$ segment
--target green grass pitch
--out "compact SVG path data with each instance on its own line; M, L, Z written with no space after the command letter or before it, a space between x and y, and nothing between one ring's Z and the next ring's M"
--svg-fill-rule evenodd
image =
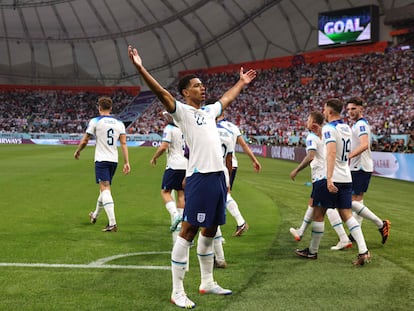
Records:
M0 145L0 206L2 225L0 233L0 310L179 310L169 302L171 288L170 258L171 242L168 214L160 199L160 186L165 160L160 159L156 169L148 164L155 148L130 148L131 174L125 177L118 168L112 188L119 231L115 233L104 233L100 231L106 224L106 214L102 214L95 226L89 223L88 213L94 208L98 192L94 179L93 147L87 147L77 162L73 157L75 146ZM391 234L388 242L382 246L379 232L373 224L365 219L363 226L367 244L373 255L372 263L363 267L355 267L350 263L357 253L356 245L345 251L336 252L329 250L338 240L327 222L317 261L310 261L294 256L295 248L309 246L310 229L300 243L294 241L288 230L299 225L305 211L311 188L305 185L309 178L309 169L302 172L294 183L289 178L289 172L296 166L293 162L260 158L264 170L258 174L254 172L246 155L239 155L240 165L232 194L250 226L250 230L239 238L231 237L237 223L229 214L222 230L226 241L225 250L228 269L215 270L215 278L222 286L233 290L233 295L224 297L198 295L200 277L195 247L190 250L190 271L186 274L185 285L187 294L197 305L197 310L408 310L414 309L414 245L413 241L414 197L414 183L373 177L365 202L379 217L391 219ZM104 265L96 267L93 263L106 258Z

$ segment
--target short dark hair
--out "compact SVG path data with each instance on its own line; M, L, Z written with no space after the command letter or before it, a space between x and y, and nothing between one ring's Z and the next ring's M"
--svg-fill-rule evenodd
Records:
M356 97L351 97L348 101L347 99L347 103L351 103L356 105L359 106L363 106L364 104L364 100L362 98L355 96Z
M112 99L109 97L100 97L98 100L98 104L101 109L104 110L111 110L112 108Z
M343 106L344 105L342 101L337 98L332 98L327 100L326 105L331 108L337 113L340 114L342 112Z
M182 91L187 88L189 84L192 79L197 78L197 76L193 74L188 74L190 75L186 75L179 80L178 87L178 92L182 95L183 95Z
M324 116L321 112L317 111L312 111L310 114L311 118L313 119L316 124L317 122L317 124L322 126L324 122Z

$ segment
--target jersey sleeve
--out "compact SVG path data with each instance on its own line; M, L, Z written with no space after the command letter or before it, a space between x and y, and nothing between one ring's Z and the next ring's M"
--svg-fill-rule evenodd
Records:
M164 128L163 133L162 141L164 142L168 142L169 144L172 140L172 134L171 127L172 126L168 125Z
M336 142L335 129L334 127L329 124L327 124L323 126L322 131L322 135L324 143L327 144L331 142Z
M95 136L96 132L96 130L97 118L94 118L89 121L88 126L86 130L86 133L92 136Z
M175 102L175 111L171 113L170 113L175 123L176 122L180 122L182 117L183 110L183 106L184 104L177 100Z
M356 132L358 137L362 136L363 135L368 135L368 124L366 122L362 121L358 121L358 122L355 127Z
M317 150L317 146L315 138L316 138L316 136L312 134L309 134L306 138L306 150L307 152L311 150Z

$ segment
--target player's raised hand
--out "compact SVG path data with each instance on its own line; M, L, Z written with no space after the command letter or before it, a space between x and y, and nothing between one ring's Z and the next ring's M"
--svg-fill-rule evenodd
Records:
M142 66L142 60L138 53L137 49L129 45L128 48L128 55L131 60L135 66L140 67Z
M248 70L245 74L242 66L240 69L240 80L242 80L245 84L249 84L256 76L256 71L252 69Z

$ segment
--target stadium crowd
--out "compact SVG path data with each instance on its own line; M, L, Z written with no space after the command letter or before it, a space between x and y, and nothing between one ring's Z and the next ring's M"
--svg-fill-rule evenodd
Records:
M97 105L98 98L103 94L88 92L77 93L61 91L24 91L20 90L12 92L0 90L0 132L45 133L83 133L87 125L90 118L98 114ZM113 111L115 114L121 112L129 103L133 97L125 91L117 91L110 96L116 104Z
M345 100L353 96L360 96L366 100L365 115L372 127L372 132L377 138L373 143L373 150L403 152L413 152L414 123L414 63L413 50L368 54L327 63L309 64L302 64L288 68L275 68L259 71L255 82L245 89L226 112L226 118L237 124L249 142L257 142L256 137L264 137L259 143L283 145L301 145L307 133L305 122L310 111L322 109L324 100L331 97L337 97ZM0 132L15 132L82 133L87 124L87 120L96 114L96 103L98 94L87 93L77 94L68 94L52 92L24 93L10 93L0 92ZM160 116L163 106L155 100L129 128L129 134L140 134L161 133L165 122ZM238 73L209 74L205 72L196 73L206 85L208 99L216 98L237 81ZM112 98L117 104L115 114L120 112L132 99L127 93L113 94ZM391 139L394 134L408 134L410 138L406 141L402 139ZM180 98L173 85L169 90L175 97ZM291 137L298 138L292 144Z
M391 142L391 134L414 134L414 94L413 90L414 82L413 68L414 60L412 51L396 52L370 54L340 60L332 63L306 64L285 69L277 68L260 71L255 82L241 94L227 112L226 117L238 125L246 137L253 141L256 136L269 137L261 143L288 145L290 136L300 137L296 144L302 144L307 132L305 125L306 117L311 110L321 110L325 99L336 96L345 100L353 96L360 96L366 100L365 115L371 124L373 133L380 138L373 143L374 150L413 152L412 147L408 149L408 143L400 139ZM208 74L201 72L197 74L206 85L209 98L215 98L237 80L237 73ZM160 132L159 113L163 106L155 102L133 125L137 133Z

